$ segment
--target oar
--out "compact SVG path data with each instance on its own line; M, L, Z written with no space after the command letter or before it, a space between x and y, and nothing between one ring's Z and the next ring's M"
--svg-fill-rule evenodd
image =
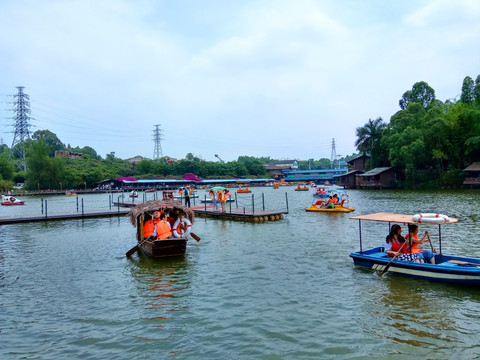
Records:
M428 239L429 243L430 243L431 249L433 253L436 253L435 249L433 247L429 234L427 235Z
M381 272L380 275L381 276L388 270L392 263L401 253L401 251L406 243L406 240L402 245L397 253L392 259L385 267Z
M144 244L147 240L143 240L142 242L138 244L128 251L126 252L126 256L129 257L132 255L138 250L140 246Z
M198 242L202 239L197 235L192 232L190 232L190 235Z
M447 262L465 266L471 266L480 267L480 264L457 260L448 260Z

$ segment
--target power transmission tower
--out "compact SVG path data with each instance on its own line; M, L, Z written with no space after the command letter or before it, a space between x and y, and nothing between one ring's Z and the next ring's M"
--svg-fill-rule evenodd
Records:
M337 154L336 156L335 140L336 139L332 138L332 143L331 160L331 168L334 168L334 164L336 160Z
M29 127L30 127L29 120L31 120L30 113L30 108L29 95L23 92L24 86L17 86L18 93L13 96L13 110L15 114L14 118L15 122L14 126L15 130L10 153L10 158L16 159L16 165L19 170L26 171L25 150L26 140L30 140L30 136Z
M154 148L153 159L156 160L163 158L163 154L161 146L161 140L163 140L162 134L163 130L159 128L161 124L157 124L153 126L155 126L153 140L154 138Z

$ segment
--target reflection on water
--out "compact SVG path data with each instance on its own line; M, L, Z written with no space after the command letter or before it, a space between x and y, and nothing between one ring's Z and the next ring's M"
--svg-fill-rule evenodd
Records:
M177 359L212 358L344 359L357 358L480 358L478 345L480 290L429 282L388 273L381 277L377 273L354 266L348 254L358 249L358 222L350 220L351 216L381 211L414 214L418 212L437 212L460 218L458 224L442 227L442 250L447 253L480 257L479 229L480 193L469 191L350 191L350 201L356 212L348 214L308 213L303 210L313 202L313 191L297 192L287 189L252 188L255 199L264 197L266 209L285 209L285 193L288 194L289 214L281 221L258 224L197 218L193 230L203 239L199 242L189 241L185 257L155 261L138 252L129 260L124 255L135 243L135 231L126 217L0 226L0 332L2 340L0 358L38 358L63 359L70 356L81 359L110 358L168 358ZM383 244L388 228L387 224L370 223L362 229L364 248ZM67 199L49 198L49 207L61 209L62 204L70 210L74 204ZM109 205L104 196L88 198L87 204ZM28 199L25 211L40 209L39 200ZM428 229L438 250L436 226Z

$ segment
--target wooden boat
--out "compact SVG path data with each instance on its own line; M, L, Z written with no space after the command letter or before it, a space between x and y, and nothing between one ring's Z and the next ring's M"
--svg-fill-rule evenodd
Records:
M322 207L318 205L313 205L311 206L306 208L305 211L312 212L323 212L342 213L346 213L354 211L355 209L351 207L344 207L340 205L336 205L335 208L330 208Z
M1 205L6 206L10 206L23 205L26 203L22 200L18 199L13 196L7 195L2 195L2 198Z
M447 255L442 253L442 249L441 226L448 224L456 223L459 220L439 214L424 214L410 215L386 213L375 213L352 217L351 219L359 221L360 233L360 250L356 252L352 252L350 256L353 260L355 265L365 267L384 272L387 267L388 272L435 281L465 285L480 286L480 258ZM367 250L363 250L362 245L362 236L361 227L362 221L369 221L388 222L391 226L393 222L400 225L407 224L414 224L434 226L438 226L439 252L435 254L435 264L425 263L419 263L400 260L388 256L383 246L374 247Z
M164 258L184 255L186 251L186 247L191 228L194 221L194 214L192 210L180 204L174 204L170 201L164 201L152 200L138 205L130 209L129 215L132 223L137 229L136 236L138 245L142 252L151 257L156 258ZM161 240L148 238L144 240L143 233L143 226L144 222L151 218L156 211L162 211L174 220L176 224L181 223L190 224L188 230L187 228L183 234L177 225L173 232L174 236Z

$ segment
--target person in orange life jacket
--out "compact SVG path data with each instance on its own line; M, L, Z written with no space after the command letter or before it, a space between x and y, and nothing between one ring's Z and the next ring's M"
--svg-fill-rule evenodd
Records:
M224 209L225 198L225 194L222 190L218 190L217 193L217 197L220 202L222 207L222 212Z
M405 243L405 240L401 234L402 229L400 225L396 224L394 224L391 228L390 232L387 236L385 240L385 252L390 251L398 252L402 246L403 243ZM394 256L393 254L389 254L389 256Z
M435 265L435 256L431 250L421 250L421 244L428 241L428 235L429 235L428 231L425 231L425 234L421 240L418 237L418 226L415 224L409 224L408 226L409 230L409 234L404 238L409 241L410 245L411 253L413 254L417 254L418 258L419 258L420 262L428 262Z
M325 206L325 208L333 208L331 209L335 208L335 201L332 196L329 196L329 200L327 202Z
M390 250L395 252L395 253L400 251L401 253L397 258L397 260L409 261L414 262L419 262L418 255L410 252L407 246L406 241L401 235L401 227L397 224L392 226L389 236L388 234L385 244L385 251L387 252ZM395 254L388 253L388 255L393 257Z
M151 237L156 238L157 233L156 232L156 226L160 220L160 216L161 212L159 211L155 211L152 218L151 218L144 223L144 228L143 226L144 232L144 238L148 238Z
M156 226L157 234L157 240L162 240L172 236L172 232L171 230L170 223L166 220L166 216L163 212L160 216L160 220Z

